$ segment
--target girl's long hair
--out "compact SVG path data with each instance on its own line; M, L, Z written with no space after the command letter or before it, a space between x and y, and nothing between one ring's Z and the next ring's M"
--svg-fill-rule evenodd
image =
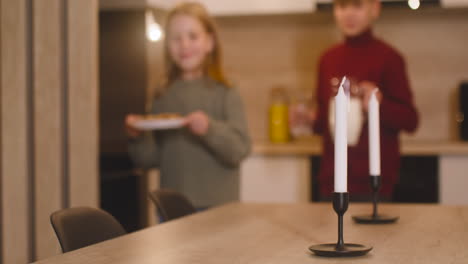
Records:
M208 13L204 6L195 2L185 2L180 4L179 4L172 9L167 16L165 27L166 36L168 32L170 21L177 15L187 15L196 18L201 23L208 34L210 34L214 42L214 46L212 52L208 54L203 64L204 66L204 71L205 75L218 82L227 86L229 85L222 68L222 58L220 42L216 25L213 19ZM180 68L175 63L170 54L168 45L169 39L165 37L164 44L166 73L163 87L166 88L177 79L181 76L182 73Z

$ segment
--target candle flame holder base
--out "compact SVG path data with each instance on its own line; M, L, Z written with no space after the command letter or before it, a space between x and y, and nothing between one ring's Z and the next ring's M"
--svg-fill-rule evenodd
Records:
M321 244L310 246L309 249L310 251L318 256L329 257L349 257L362 256L368 253L373 248L368 246L358 244L348 243L344 243L343 236L343 214L347 211L349 202L349 193L338 193L334 192L333 195L333 207L338 216L338 243Z
M370 176L370 181L373 194L373 213L369 215L358 215L352 217L355 222L361 224L387 224L394 223L400 218L397 216L393 216L378 214L378 194L381 184L381 176Z

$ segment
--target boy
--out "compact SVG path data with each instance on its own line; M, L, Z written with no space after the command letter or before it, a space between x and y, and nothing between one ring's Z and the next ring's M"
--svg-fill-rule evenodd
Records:
M336 93L336 88L343 76L347 76L352 81L351 92L352 100L359 101L363 110L356 113L364 115L362 119L366 120L368 100L371 92L374 88L379 88L381 131L381 161L382 187L380 193L383 200L391 200L394 185L398 180L400 164L399 141L399 131L415 132L418 124L418 115L413 102L413 97L409 87L404 60L398 52L382 41L374 37L371 28L373 22L379 17L381 5L379 0L334 0L334 16L337 25L345 37L345 41L332 47L323 54L320 60L317 91L316 96L318 107L314 122L314 131L323 136L323 154L321 164L321 170L318 177L321 197L330 197L333 191L334 157L333 139L330 131L329 118L330 103ZM370 192L368 156L368 134L367 121L362 121L355 144L350 144L348 151L348 189L354 200L364 200Z

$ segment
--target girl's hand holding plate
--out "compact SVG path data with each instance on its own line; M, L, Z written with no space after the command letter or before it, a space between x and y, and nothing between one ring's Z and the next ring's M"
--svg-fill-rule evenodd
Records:
M197 111L190 113L186 118L186 124L189 130L194 134L200 136L206 135L207 132L209 127L210 121L209 117L202 111Z

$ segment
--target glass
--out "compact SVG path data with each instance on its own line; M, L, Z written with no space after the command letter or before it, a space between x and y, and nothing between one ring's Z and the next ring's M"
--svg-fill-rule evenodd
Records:
M285 88L273 88L270 95L269 120L269 137L271 142L276 143L283 143L289 141L289 128L288 105L288 97Z

